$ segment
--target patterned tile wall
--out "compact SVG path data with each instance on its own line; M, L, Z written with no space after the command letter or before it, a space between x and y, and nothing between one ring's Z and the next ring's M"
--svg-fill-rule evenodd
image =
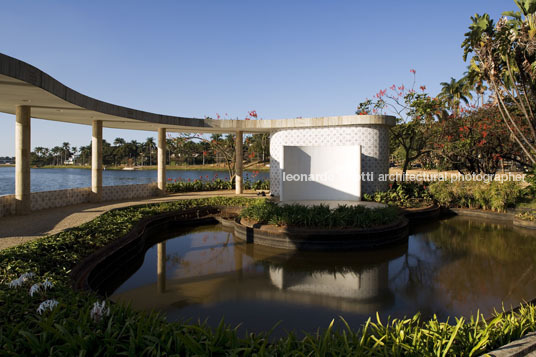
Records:
M0 217L4 216L9 215L15 214L16 204L15 195L8 195L4 196L0 196Z
M149 184L139 184L116 186L104 186L103 188L102 197L103 201L109 201L129 199L152 197L158 194L157 183L153 183Z
M318 128L296 129L283 130L272 133L270 140L270 185L271 191L275 196L279 196L281 173L280 164L283 153L283 146L329 146L362 145L362 171L374 174L374 181L362 181L362 193L372 193L378 191L386 190L388 183L377 180L379 174L387 174L389 170L389 127L384 125L358 125L353 126Z
M57 190L53 191L35 192L31 193L31 210L34 211L52 208L56 208L88 202L89 193L91 192L91 188L72 188L74 189Z
M52 191L36 192L31 193L31 210L34 211L51 208L55 208L90 202L90 198L91 188L75 188L69 189ZM117 186L103 186L102 200L107 201L124 200L153 197L159 194L156 183L140 184ZM4 196L0 196L0 217L15 214L16 202L15 195L8 195Z

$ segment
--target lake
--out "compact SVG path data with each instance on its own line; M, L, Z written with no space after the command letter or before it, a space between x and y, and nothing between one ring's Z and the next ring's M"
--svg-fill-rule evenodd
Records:
M91 170L87 169L44 169L36 168L31 170L31 192L38 192L74 188L91 187ZM157 170L105 170L103 173L103 185L110 186L149 183L157 181ZM167 170L167 178L173 180L181 178L185 181L189 179L193 180L201 177L205 180L211 180L215 178L227 179L228 175L227 171L197 170ZM15 190L15 167L0 167L0 196L5 195L14 194ZM244 176L245 180L269 179L269 172L259 172L257 175L250 171L244 171Z

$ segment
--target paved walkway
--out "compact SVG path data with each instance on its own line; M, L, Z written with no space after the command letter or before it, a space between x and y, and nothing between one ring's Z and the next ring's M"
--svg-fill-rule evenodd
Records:
M57 233L69 228L74 227L89 221L112 209L134 205L149 203L166 202L184 199L188 199L215 196L235 196L234 191L216 191L172 194L162 197L134 200L104 202L102 203L87 203L58 208L36 211L24 216L8 216L0 218L0 250L38 239L44 236ZM252 197L256 197L255 191L247 191L241 196Z

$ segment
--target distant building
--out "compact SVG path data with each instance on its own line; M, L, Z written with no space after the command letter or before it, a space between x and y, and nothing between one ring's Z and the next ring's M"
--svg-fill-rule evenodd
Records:
M15 164L15 158L13 157L0 157L0 165L11 164Z

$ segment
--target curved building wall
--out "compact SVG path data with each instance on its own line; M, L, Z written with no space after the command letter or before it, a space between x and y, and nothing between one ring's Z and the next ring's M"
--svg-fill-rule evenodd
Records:
M356 125L350 126L287 129L273 132L270 138L270 183L271 193L276 196L280 196L281 178L281 162L283 155L283 146L350 146L361 145L361 169L363 173L369 173L373 176L373 180L367 180L366 175L361 183L362 194L386 190L388 186L388 181L378 181L379 174L388 174L389 170L389 125Z

